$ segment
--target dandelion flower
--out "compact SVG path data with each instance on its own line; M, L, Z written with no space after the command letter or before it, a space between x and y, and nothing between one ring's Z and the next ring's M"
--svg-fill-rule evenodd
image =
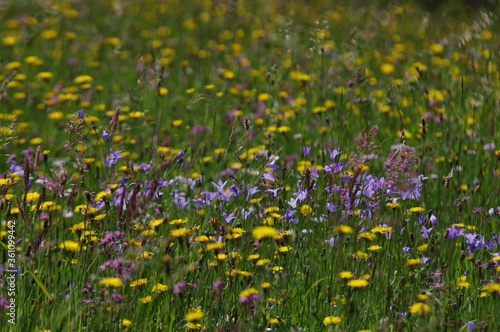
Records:
M374 245L369 247L368 246L367 250L372 251L377 251L381 249L383 247L378 245Z
M190 233L190 229L188 228L179 228L177 229L171 230L169 234L174 237L184 237L189 235Z
M481 288L481 290L486 291L491 293L493 292L500 291L500 283L487 283L486 285Z
M409 308L409 312L413 314L417 314L420 315L428 313L432 310L431 309L429 305L425 303L421 302L419 302L412 304Z
M342 224L340 225L335 226L333 230L342 234L347 234L354 233L354 231L352 227L345 225Z
M368 281L367 281L363 279L353 279L355 280L350 280L347 284L347 286L354 288L360 288L364 287L368 285Z
M353 274L351 272L347 271L344 271L339 273L339 277L345 279L349 279L353 277Z
M272 237L277 234L277 230L275 228L268 226L257 226L252 230L252 234L254 239L259 240L266 237Z
M421 263L421 259L417 258L418 259L408 259L406 260L406 264L407 266L411 266L416 265Z
M313 213L313 209L308 205L305 204L300 207L300 211L302 215L306 216L312 213Z
M139 299L141 303L145 304L153 302L152 301L152 296L148 295Z
M152 289L153 292L160 293L168 290L169 289L168 286L160 283L158 283L154 285Z
M260 300L260 299L258 296L258 291L254 288L247 288L239 293L239 302L242 303L252 303L252 302Z
M108 278L104 278L99 281L99 285L101 285L107 287L119 287L123 286L123 283L120 278L116 277L106 277Z
M341 322L341 318L333 316L328 316L324 318L323 323L325 326L330 325L337 324Z
M69 240L67 240L65 241L59 245L59 248L68 251L75 252L79 252L81 251L81 247L79 243Z
M136 287L141 286L147 283L149 281L145 278L140 278L142 279L138 279L134 281L130 284L130 287Z
M193 321L202 319L204 316L204 315L203 311L197 308L190 308L185 316L186 321L191 322Z

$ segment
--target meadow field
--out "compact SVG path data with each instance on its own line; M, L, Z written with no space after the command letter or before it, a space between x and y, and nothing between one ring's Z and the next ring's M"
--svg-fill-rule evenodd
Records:
M452 1L433 7L431 1L392 1L206 0L195 1L165 0L21 0L0 2L0 331L345 331L500 331L500 121L500 8L494 2Z

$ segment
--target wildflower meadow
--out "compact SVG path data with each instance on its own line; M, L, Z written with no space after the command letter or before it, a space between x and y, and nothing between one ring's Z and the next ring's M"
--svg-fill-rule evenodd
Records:
M167 0L19 0L0 2L0 331L76 331L500 331L500 307L500 4L496 1L450 1L437 5L431 1Z

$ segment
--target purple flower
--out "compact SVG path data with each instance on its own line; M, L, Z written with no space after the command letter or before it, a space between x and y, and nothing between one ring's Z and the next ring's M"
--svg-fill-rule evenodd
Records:
M468 244L472 244L476 241L474 241L477 236L477 233L472 233L474 234L467 234L463 235L466 239L466 243Z
M223 212L221 212L221 215L225 218L225 222L228 223L230 223L234 218L235 220L236 216L233 211L231 214L227 214Z
M247 199L248 199L256 193L260 191L257 186L254 187L249 184L247 184Z
M483 150L495 150L496 147L494 143L487 143L489 144L485 144L483 148L485 149Z
M217 293L219 293L225 285L226 284L225 281L221 280L218 280L214 282L213 286L213 290Z
M241 303L247 304L251 304L255 301L260 301L260 299L257 293L253 293L247 296L243 296L239 297L238 301Z
M285 220L285 222L290 222L296 224L300 221L299 220L292 217L296 216L295 215L297 211L296 210L292 210L289 208L288 207L284 216Z
M110 137L109 133L105 130L103 130L102 136L103 134L103 139L107 141L111 138Z
M421 234L422 237L427 239L429 237L429 233L432 231L433 227L427 228L424 226L422 226L421 231L420 230Z
M262 178L265 180L272 181L276 181L275 177L274 176L271 172L266 173L262 174Z
M8 309L8 302L7 298L4 297L0 297L0 307L6 309Z
M421 263L422 265L424 264L430 259L429 257L421 256L420 261L421 259Z
M123 298L123 296L119 294L115 293L114 292L111 296L114 301L117 302L121 301Z
M449 227L447 230L447 238L453 238L464 234L465 232L465 230L456 226L452 226L454 227Z
M412 253L412 249L409 247L405 247L401 250L406 253L410 253L410 254Z
M277 189L266 189L265 192L269 192L273 198L276 197L277 197L277 193L280 188L275 188Z
M302 148L304 156L307 156L309 153L311 149L311 147L310 146L306 146Z
M330 202L329 201L326 205L326 209L330 212L334 212L337 211L338 207L338 206Z
M109 153L105 159L104 157L106 167L110 167L115 164L116 164L118 159L123 158L120 154L120 153L124 151L114 151L111 147L110 150L110 155Z
M339 151L336 149L332 150L329 150L330 158L333 161L336 157L337 155L341 154L341 151Z
M181 281L181 282L174 284L172 287L174 294L178 294L182 292L183 288L188 284L184 281Z
M79 118L83 120L85 117L85 113L83 109L79 110L77 113Z

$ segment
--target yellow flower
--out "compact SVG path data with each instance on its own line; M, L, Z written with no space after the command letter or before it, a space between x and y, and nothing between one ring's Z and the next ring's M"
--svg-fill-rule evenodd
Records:
M349 279L353 277L353 274L351 272L347 271L344 271L339 273L339 277L345 279Z
M74 232L85 229L87 227L88 223L89 222L81 222L77 224L76 224L69 228L72 232Z
M326 327L326 325L330 325L337 324L341 322L341 318L333 316L328 316L324 318L323 323Z
M169 224L174 225L180 225L186 223L188 220L188 218L183 218L181 219L175 219L170 221Z
M171 123L172 126L174 127L178 127L182 125L183 121L184 120L177 119L179 120L173 120Z
M192 322L191 322L186 325L186 327L189 329L194 330L201 329L202 325L198 323Z
M270 260L268 259L261 259L256 262L256 266L262 266L270 262Z
M370 231L375 234L376 233L387 233L392 232L393 228L391 227L386 227L376 226Z
M401 206L401 204L397 202L395 203L391 202L387 202L389 203L386 203L386 206L393 208L400 208Z
M305 204L300 207L300 211L302 215L306 216L312 213L313 211L313 209L308 205Z
M145 251L142 253L142 257L146 259L152 259L154 257L154 253L149 251Z
M368 246L367 250L372 251L377 251L381 249L383 247L378 245L374 245L369 247Z
M40 195L38 192L30 192L32 193L27 193L26 196L26 200L27 202L31 202L39 199Z
M343 234L349 234L354 232L353 228L349 226L343 224L339 224L341 225L338 225L333 228L334 232L337 232Z
M68 251L75 252L79 252L81 251L81 247L79 243L69 240L67 240L65 241L59 245L59 248Z
M155 219L157 220L152 220L148 222L148 226L153 228L158 226L164 222L164 219Z
M268 226L257 226L252 230L252 234L254 239L259 240L266 237L272 237L277 234L277 230L275 228Z
M433 52L433 53L438 54L442 53L444 51L444 47L440 44L434 43L436 44L432 44L429 49Z
M427 250L429 245L428 244L424 244L422 245L417 247L417 251L422 252L426 251Z
M160 293L168 290L169 288L168 286L160 283L158 283L153 286L152 291L155 292Z
M421 261L418 257L417 259L408 259L406 260L406 264L407 266L411 266L416 265L421 263Z
M143 304L151 303L152 301L152 296L148 295L139 299Z
M53 38L57 37L58 33L57 31L52 29L48 29L41 32L40 36L44 39L53 39Z
M244 229L240 228L232 228L229 233L228 233L224 236L228 239L235 239L240 238L245 231Z
M260 255L258 254L252 254L247 256L247 260L251 261L256 260L260 258Z
M429 313L431 310L430 306L425 303L421 302L417 302L417 303L412 304L409 308L410 313L415 314L421 315L424 314Z
M358 250L355 255L356 257L361 259L365 259L365 260L369 258L369 254L366 253L362 251Z
M138 279L134 281L130 284L130 287L136 287L141 286L147 283L149 281L145 278L140 278L142 279Z
M268 320L268 323L272 325L279 325L279 323L280 323L278 319L274 318L272 318Z
M177 229L172 230L168 233L172 236L177 237L184 237L189 235L191 230L188 228L179 228Z
M211 243L207 244L207 245L205 249L208 251L219 250L225 246L225 243L223 242L213 242L215 243Z
M354 280L350 280L347 284L347 286L354 288L360 288L364 287L368 285L368 281L367 281L363 279L352 279Z
M419 300L423 302L423 301L427 300L428 296L427 294L419 294L418 296Z
M107 287L119 287L123 286L123 283L120 278L116 277L106 277L108 278L104 278L99 281L99 285L101 285Z
M257 99L260 101L267 101L270 97L271 96L267 93L262 93L258 95Z
M127 319L122 319L121 321L121 325L125 327L128 327L132 325L132 321L131 321Z
M186 321L190 322L193 321L202 319L204 316L204 314L202 310L195 308L190 308L185 316Z
M210 241L210 240L214 238L213 237L209 237L205 235L199 235L201 236L197 236L194 240L194 241L202 243L206 243Z
M380 68L383 74L388 75L392 74L395 70L395 66L389 63L384 63Z
M500 291L500 283L489 283L487 284L481 288L481 290L486 291L491 293L496 291Z
M239 293L239 297L246 297L250 296L254 294L258 294L258 293L257 289L253 288L247 288Z
M425 209L421 207L412 207L414 208L410 208L409 211L417 213L421 213L425 211Z
M38 79L49 79L53 77L53 74L50 72L39 72L35 77Z
M91 82L93 81L93 78L91 76L87 75L80 75L82 76L78 76L74 79L74 83L77 84L81 84Z
M366 232L362 232L358 234L357 239L358 239L364 238L370 241L376 238L376 235L374 233Z
M291 246L283 246L278 248L278 253L283 254L293 249L292 248Z

